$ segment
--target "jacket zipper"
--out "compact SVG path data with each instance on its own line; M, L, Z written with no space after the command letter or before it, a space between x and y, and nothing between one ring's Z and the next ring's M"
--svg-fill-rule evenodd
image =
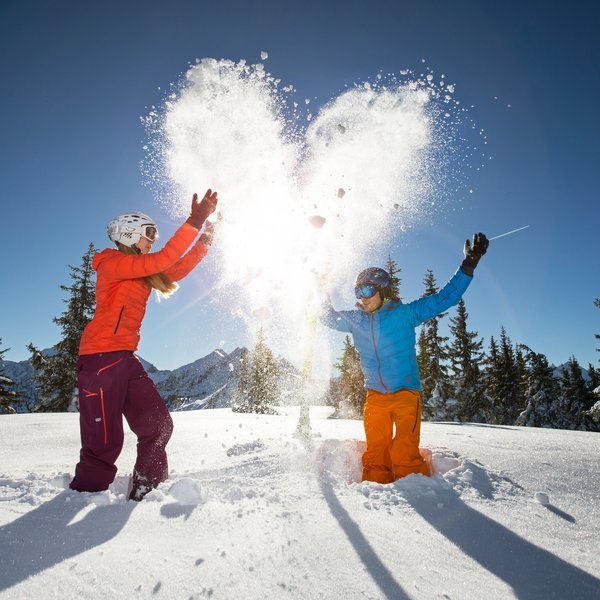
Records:
M373 346L378 367L378 373L381 384L387 392L388 390L387 386L384 384L381 373L381 365L377 350L374 333L374 316L372 313L371 318L371 329Z
M120 324L121 319L124 309L124 305L123 305L120 311L118 319L114 330L113 335L116 335L117 332Z

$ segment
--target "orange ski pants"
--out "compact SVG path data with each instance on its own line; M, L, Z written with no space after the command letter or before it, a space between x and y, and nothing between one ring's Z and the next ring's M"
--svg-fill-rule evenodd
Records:
M383 393L368 389L364 410L364 424L367 448L362 458L364 480L386 484L413 473L430 474L429 467L419 452L422 401L420 391L404 389L391 393Z

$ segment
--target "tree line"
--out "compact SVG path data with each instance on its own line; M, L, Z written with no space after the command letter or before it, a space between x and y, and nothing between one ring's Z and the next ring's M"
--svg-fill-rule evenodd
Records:
M486 352L483 339L470 326L465 302L462 298L457 306L455 315L449 318L450 337L440 334L440 323L449 313L443 313L423 324L417 340L417 358L423 386L423 418L427 420L469 422L600 431L600 399L593 393L600 385L600 372L590 363L587 370L588 380L584 379L582 369L575 357L571 357L558 374L543 354L535 352L524 344L513 344L503 326L497 339L491 336ZM325 399L335 409L334 416L361 418L366 395L359 360L359 355L350 338L346 336L342 355L335 364L340 373L339 377L331 380ZM394 294L400 299L400 270L390 256L385 268L392 276ZM424 280L424 296L435 294L439 289L433 271L427 270ZM600 308L600 299L595 299L594 304Z
M470 329L465 301L460 299L454 316L449 318L450 337L440 335L440 322L448 313L439 315L422 325L417 344L417 357L423 385L423 417L429 420L462 421L496 424L536 426L600 431L600 409L593 392L600 384L600 373L590 363L587 382L576 359L572 357L557 375L545 356L521 344L513 344L503 326L497 338L491 337L486 351L477 332ZM43 353L32 342L28 346L40 400L36 406L25 408L38 412L57 412L78 409L77 389L75 368L81 334L95 312L94 272L91 264L96 248L91 243L77 267L70 266L70 285L61 285L60 289L66 294L64 312L52 320L61 328L61 339L50 352ZM232 403L232 410L240 412L272 413L279 400L277 361L260 330L255 347L243 352L238 371L238 385ZM358 353L347 335L342 354L334 364L341 374L330 381L325 401L334 407L337 417L361 417L366 393ZM0 370L0 412L14 412L20 401L15 383ZM400 300L401 270L389 256L386 267L391 276L393 292ZM433 271L427 270L424 280L424 295L434 294L439 290ZM7 352L0 337L0 359ZM593 302L600 309L600 298Z

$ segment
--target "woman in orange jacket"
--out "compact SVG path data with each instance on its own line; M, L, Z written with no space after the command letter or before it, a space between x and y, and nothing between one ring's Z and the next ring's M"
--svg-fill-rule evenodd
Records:
M168 466L165 448L173 429L172 420L164 402L134 352L138 346L141 325L152 288L164 296L170 296L178 287L177 282L188 274L206 255L214 233L214 226L208 223L199 239L186 253L208 217L217 207L217 194L209 189L200 203L195 193L190 216L160 251L149 254L158 234L156 224L143 213L131 213L119 216L108 225L108 236L116 245L118 249L106 249L94 256L93 267L97 271L95 315L85 329L80 342L77 370L80 410L81 452L70 489L93 492L108 489L117 472L115 462L121 451L124 438L123 415L138 439L136 460L129 499L139 501L148 492L168 477Z

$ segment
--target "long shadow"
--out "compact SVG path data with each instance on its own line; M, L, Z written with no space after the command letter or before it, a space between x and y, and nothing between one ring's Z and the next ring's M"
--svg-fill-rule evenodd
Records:
M322 492L332 514L336 519L375 583L386 598L397 600L409 600L410 598L393 577L391 573L379 558L358 526L350 517L339 501L336 495L330 479L326 473L321 473L319 479Z
M69 526L69 522L88 505L84 499L76 496L74 492L62 492L54 498L4 526L0 527L0 591L5 590L24 580L58 564L63 561L104 543L117 535L125 525L137 503L131 502L121 504L99 506L93 509L81 520Z
M546 600L550 598L576 598L580 600L597 600L600 596L600 580L579 568L520 537L502 525L466 505L450 487L443 496L444 508L439 509L440 494L430 497L424 495L417 490L412 493L410 489L403 490L403 494L418 514L463 552L511 587L518 598L529 600Z

